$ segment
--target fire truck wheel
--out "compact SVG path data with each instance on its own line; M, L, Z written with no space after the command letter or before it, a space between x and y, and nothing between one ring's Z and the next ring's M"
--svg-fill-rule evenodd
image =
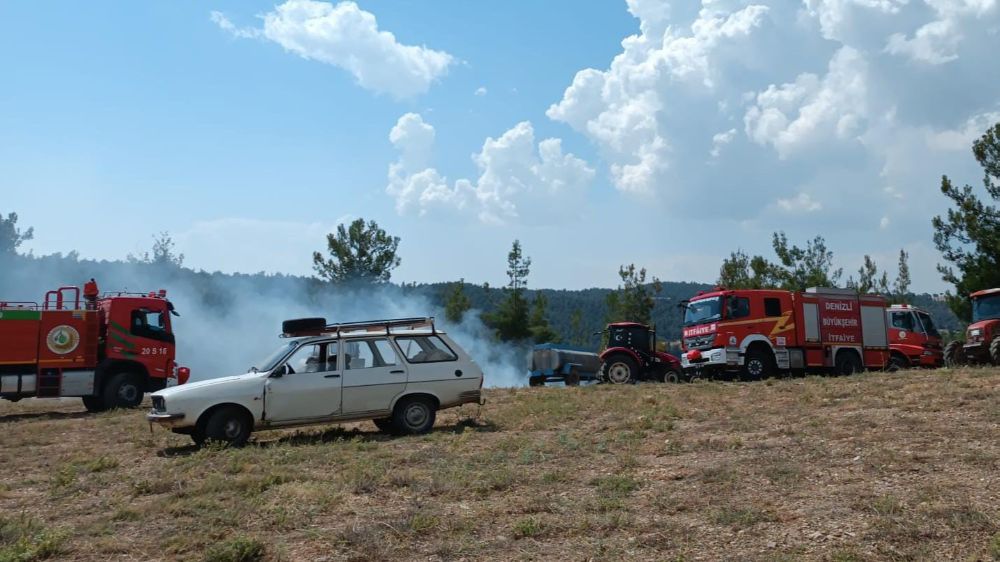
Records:
M92 413L104 411L107 409L102 397L98 396L85 396L81 398L87 411Z
M625 355L615 355L605 361L602 365L603 378L611 384L629 384L637 382L638 367L633 359Z
M992 339L989 349L991 363L994 365L1000 365L1000 337Z
M842 351L837 354L835 361L835 372L839 375L850 375L861 372L862 366L858 357L857 354L851 351Z
M747 355L741 373L746 380L760 380L769 376L775 372L773 361L769 353L758 349L751 349Z
M943 353L944 357L945 366L950 367L957 367L965 364L966 360L963 343L959 341L951 341L945 348Z
M125 372L114 374L105 385L103 395L103 403L108 408L134 408L139 406L143 398L143 391L140 377L131 373Z
M252 423L244 412L234 407L223 407L212 413L205 425L204 440L224 443L234 447L243 446L248 440L252 430Z
M909 368L909 361L904 357L900 355L893 354L890 358L887 366L887 370L891 372L895 372L900 370Z
M419 397L405 398L398 403L394 410L392 420L395 431L400 434L420 434L427 433L433 427L436 416L436 410L433 404L427 399Z

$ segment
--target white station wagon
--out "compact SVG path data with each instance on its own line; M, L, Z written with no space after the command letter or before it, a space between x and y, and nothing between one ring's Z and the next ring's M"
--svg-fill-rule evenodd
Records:
M418 434L431 430L438 410L473 403L482 404L483 373L477 364L445 333L435 329L433 318L415 318L328 325L322 317L284 321L282 337L293 338L245 374L178 385L152 394L153 407L146 419L192 437L199 445L210 439L240 446L247 441L252 431L323 423L372 420L380 430L397 434Z

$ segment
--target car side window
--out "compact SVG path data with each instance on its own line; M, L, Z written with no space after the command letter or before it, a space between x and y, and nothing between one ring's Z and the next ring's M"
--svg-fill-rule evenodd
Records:
M397 357L395 352L392 348L387 339L381 338L379 339L365 340L351 343L357 344L349 346L355 351L346 366L348 370L355 370L391 366L397 365Z
M337 345L334 341L329 343L304 345L295 351L289 358L286 363L291 370L289 374L313 373L335 371L337 358Z
M409 363L425 363L447 361L454 361L458 358L445 343L437 336L408 336L404 337L397 337L396 342L400 348L404 356Z

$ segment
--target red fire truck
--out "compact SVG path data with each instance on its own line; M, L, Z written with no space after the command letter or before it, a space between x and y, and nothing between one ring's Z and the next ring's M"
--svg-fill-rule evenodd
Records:
M929 313L910 304L893 305L886 310L891 352L889 367L894 370L902 368L917 367L937 368L943 365L944 359L941 334L937 330Z
M0 302L0 398L16 401L26 397L81 397L89 412L118 407L137 407L146 393L165 388L170 378L184 384L190 373L187 368L178 368L175 362L175 340L170 321L171 313L176 314L164 290L144 294L120 293L100 295L96 282L92 279L84 286L82 302L79 287L63 287L47 292L43 302Z
M740 372L744 377L754 379L769 376L781 371L814 369L849 374L868 368L881 369L887 365L890 354L886 324L886 300L881 296L859 295L851 290L827 288L811 288L803 292L776 290L729 290L718 288L712 291L700 293L685 304L682 365L688 375L697 376L726 372Z

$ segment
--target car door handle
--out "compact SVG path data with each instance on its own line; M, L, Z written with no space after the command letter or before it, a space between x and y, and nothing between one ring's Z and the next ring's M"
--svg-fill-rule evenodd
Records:
M405 370L393 370L389 372L391 373L389 374L405 374Z
M329 375L325 375L324 378L340 378L341 375L339 374L327 374Z

